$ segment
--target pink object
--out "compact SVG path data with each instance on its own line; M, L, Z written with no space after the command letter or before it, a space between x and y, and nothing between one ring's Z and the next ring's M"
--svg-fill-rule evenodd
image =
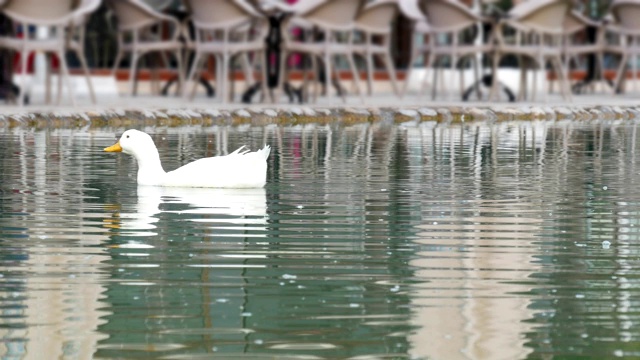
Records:
M292 67L297 66L301 64L301 56L298 54L293 54L293 55L289 57L288 66L288 67ZM301 36L303 32L299 29L293 29L293 34L297 37ZM298 0L287 0L288 5L289 4L294 4L298 2Z

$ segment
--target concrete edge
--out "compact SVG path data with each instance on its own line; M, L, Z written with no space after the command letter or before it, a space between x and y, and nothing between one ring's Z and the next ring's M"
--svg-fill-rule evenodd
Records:
M152 126L213 125L252 125L259 126L272 125L331 124L385 123L392 124L430 122L447 124L480 121L487 122L543 120L548 121L571 120L581 121L598 120L633 120L640 119L640 106L516 106L510 107L502 106L462 106L382 108L356 108L342 107L330 108L292 107L284 109L266 108L228 109L224 110L212 109L123 110L38 112L7 114L0 114L0 127L67 128L108 126L113 127Z

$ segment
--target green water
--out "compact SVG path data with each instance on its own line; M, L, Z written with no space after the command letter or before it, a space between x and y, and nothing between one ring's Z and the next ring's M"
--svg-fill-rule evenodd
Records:
M256 358L337 359L495 359L640 356L640 233L640 151L637 144L637 122L529 122L453 125L438 124L277 127L214 127L146 128L157 143L166 170L201 157L229 153L244 144L254 149L271 144L267 187L253 190L179 189L138 187L135 182L136 161L126 155L102 153L124 129L42 130L0 128L0 359L46 358L87 359L153 358L164 359Z

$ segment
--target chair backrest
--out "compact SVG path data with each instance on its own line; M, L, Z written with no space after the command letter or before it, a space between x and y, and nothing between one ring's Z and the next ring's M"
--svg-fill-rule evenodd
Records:
M420 5L427 18L427 20L432 30L436 32L449 32L462 30L478 23L479 19L479 15L475 13L465 5L455 0L421 0Z
M355 21L357 28L370 32L383 33L389 33L391 30L391 24L398 12L397 0L375 0L372 2L367 4L357 16Z
M615 0L611 3L610 10L615 20L617 25L628 30L636 31L640 29L640 21L637 20L640 19L640 1L628 0Z
M92 12L94 12L101 4L103 0L81 0L77 2L77 3L74 9L75 17L73 20L75 25L81 25L85 24Z
M117 19L117 25L120 30L132 30L151 25L158 21L158 15L150 6L140 0L106 0L107 5L113 10Z
M23 23L36 24L43 24L53 23L60 19L69 16L73 9L74 0L49 0L45 1L37 0L18 0L11 1L1 10L10 17Z
M162 11L172 5L173 1L174 0L143 0L145 3L155 10L160 11Z
M324 28L334 30L351 30L354 26L356 17L363 7L367 0L328 0L312 10L304 16L305 19Z
M398 5L401 13L406 17L416 22L421 21L426 21L426 17L423 12L419 5L417 0L398 0Z
M569 12L566 17L564 21L563 26L565 33L570 34L583 30L587 25L583 16L578 12L574 10Z
M197 28L206 29L221 29L234 27L246 23L252 18L258 15L250 9L233 0L184 0L190 11L193 23Z
M515 21L522 26L529 28L535 31L546 33L563 33L565 21L567 14L570 11L572 4L571 0L538 0L534 1L526 1L517 5L509 11L509 18Z

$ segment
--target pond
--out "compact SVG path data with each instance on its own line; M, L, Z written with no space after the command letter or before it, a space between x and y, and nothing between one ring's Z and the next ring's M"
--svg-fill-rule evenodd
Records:
M640 154L637 121L550 121L443 124L436 123L279 126L197 126L140 128L153 136L167 170L198 158L229 153L244 144L254 149L271 144L267 185L264 189L232 190L138 187L135 180L136 162L127 155L102 152L124 128L48 129L0 128L0 359L37 358L137 358L192 359L226 358L357 359L504 359L585 356L640 356Z

